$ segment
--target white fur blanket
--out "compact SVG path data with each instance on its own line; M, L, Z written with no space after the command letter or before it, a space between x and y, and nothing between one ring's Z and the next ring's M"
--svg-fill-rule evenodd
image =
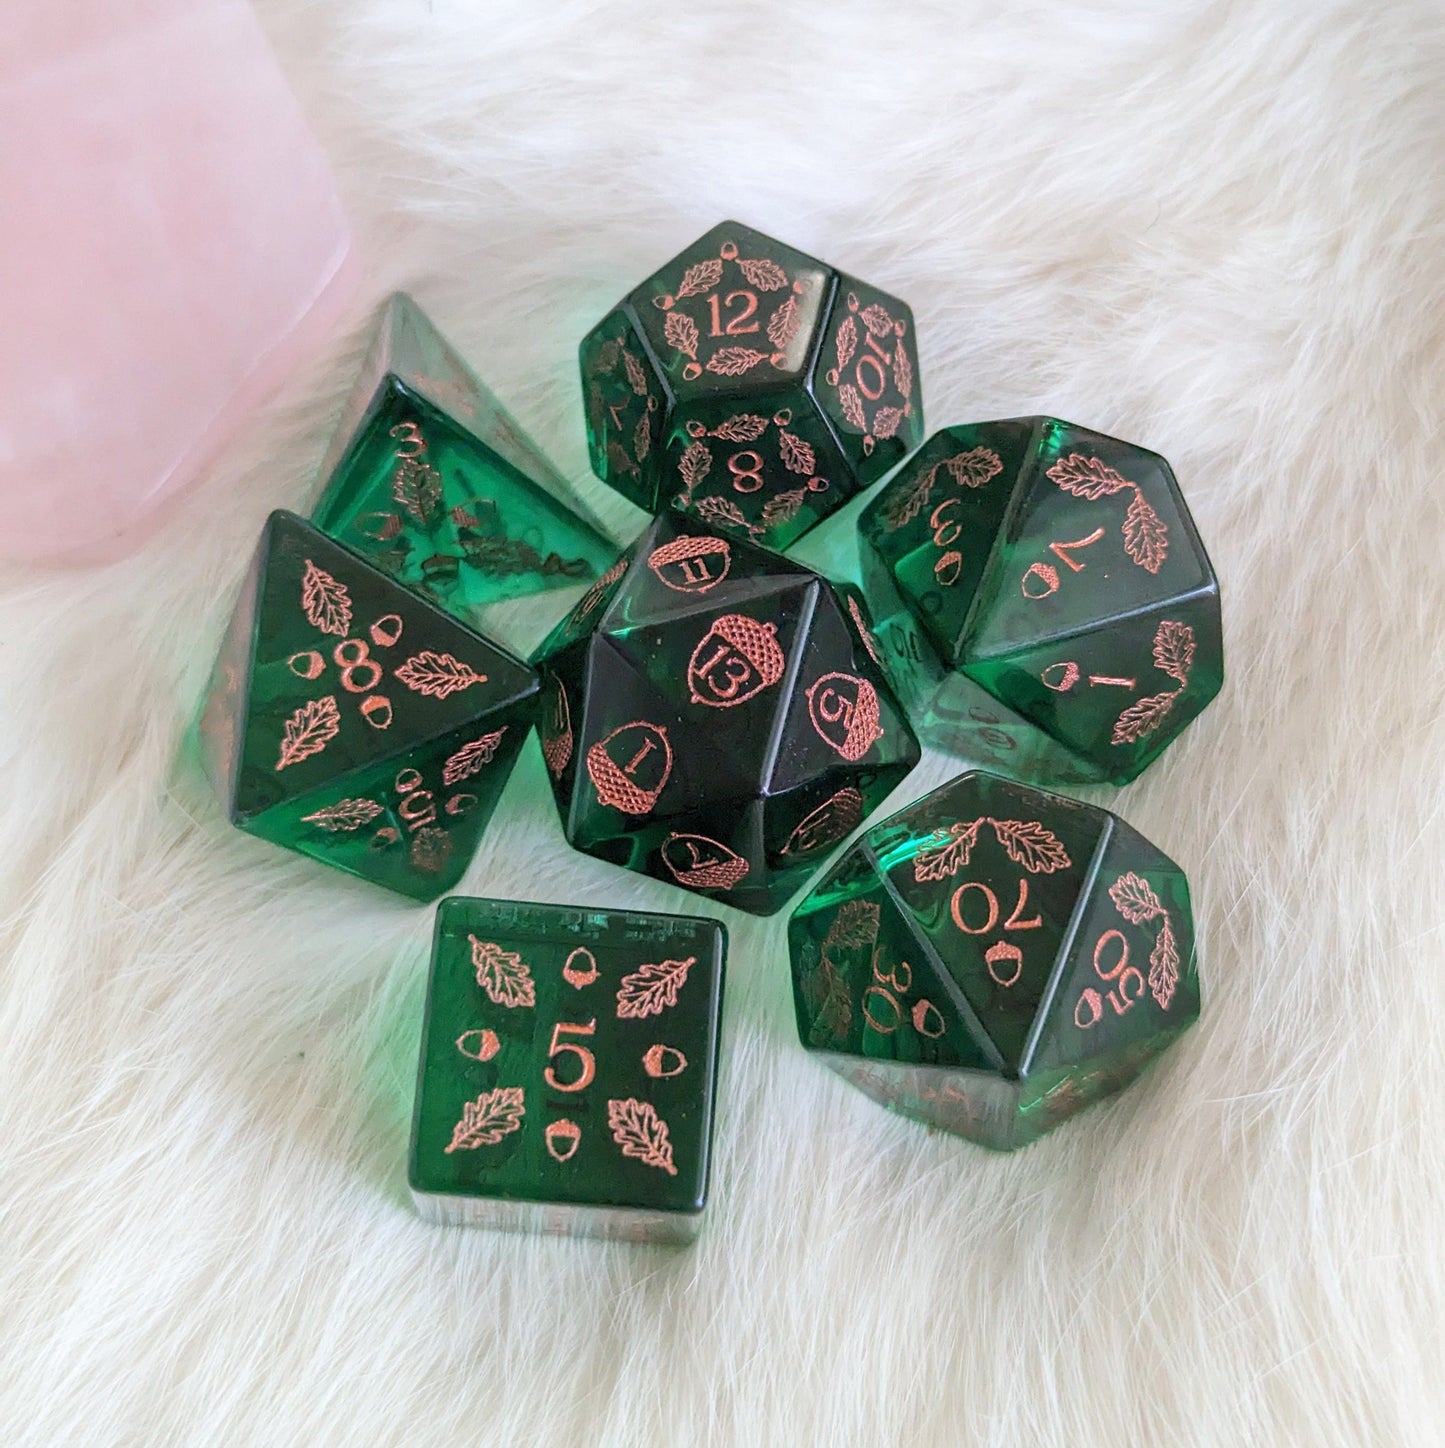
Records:
M0 578L0 1443L22 1445L884 1444L1088 1447L1445 1443L1445 1131L1435 1110L1445 1096L1445 531L1442 527L1445 19L1432 0L1074 0L1001 6L996 0L485 4L477 0L264 0L260 14L336 165L371 275L345 334L301 373L143 554L104 570ZM929 424L1048 411L1154 447L1172 459L1223 581L1229 677L1223 697L1139 783L1095 793L1184 863L1195 886L1207 1007L1200 1026L1139 1086L1026 1151L1003 1158L889 1116L806 1057L794 1037L782 925L729 914L732 942L715 1194L701 1241L683 1252L427 1227L408 1208L404 1160L429 912L236 834L175 766L246 554L268 508L302 506L382 293L410 288L571 477L587 476L574 346L614 297L722 216L735 216L900 292L915 308ZM567 851L531 743L466 885L476 893L696 910L698 899ZM593 483L586 495L621 532L640 516ZM897 803L957 768L929 757Z

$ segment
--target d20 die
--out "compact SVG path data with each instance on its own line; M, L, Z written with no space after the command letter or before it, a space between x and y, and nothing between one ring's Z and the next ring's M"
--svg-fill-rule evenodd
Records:
M1197 1019L1200 1003L1188 886L1179 866L1109 812L983 774L968 772L866 832L798 907L788 928L800 1039L839 1073L900 1113L1004 1151L1028 1143L1093 1101L1122 1088Z
M968 758L986 757L1015 775L1051 782L1128 781L1140 773L1212 701L1224 679L1219 587L1168 462L1143 449L1048 417L947 428L930 439L860 516L864 585L885 654L924 741Z
M468 864L537 712L538 679L526 664L378 572L294 515L277 511L267 521L219 658L200 728L209 775L234 825L251 833L420 900L432 899L454 885Z
M874 657L855 600L847 604L820 575L744 540L694 532L689 518L663 514L602 578L536 652L543 679L542 745L568 840L578 849L762 915L778 909L843 837L890 792L919 759L917 742Z
M694 514L714 530L745 536L781 549L901 461L923 436L912 313L902 301L736 222L724 221L628 295L581 343L580 357L590 456L596 475L650 512L670 505Z
M322 469L325 490L313 513L314 523L392 577L465 619L486 604L594 578L615 555L615 545L595 526L566 482L408 296L391 297Z
M438 908L413 1123L408 1180L420 1213L439 1222L581 1233L646 1241L688 1242L699 1228L707 1196L726 937L723 927L710 920L453 897Z

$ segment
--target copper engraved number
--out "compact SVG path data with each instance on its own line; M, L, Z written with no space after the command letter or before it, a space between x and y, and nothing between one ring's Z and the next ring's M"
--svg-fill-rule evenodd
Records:
M554 1024L548 1055L549 1061L567 1053L575 1056L580 1064L580 1074L575 1080L568 1082L560 1081L550 1065L544 1070L543 1079L548 1086L560 1092L576 1092L582 1090L595 1079L596 1063L594 1054L588 1047L561 1039L565 1035L589 1037L596 1033L596 1018L585 1024L561 1022Z
M1106 998L1116 1016L1122 1016L1143 996L1145 988L1144 978L1139 970L1129 964L1129 948L1127 939L1119 929L1111 929L1104 932L1096 942L1093 954L1093 966L1099 979L1113 986L1104 997L1093 987L1085 988L1076 1004L1074 1019L1080 1029L1091 1029L1103 1018ZM1104 957L1112 947L1118 951L1110 969L1104 969Z
M754 318L758 305L757 295L748 290L737 290L727 294L720 302L716 294L710 295L708 301L711 317L710 335L714 337L743 335L759 332L759 323ZM729 308L729 315L724 319L722 307ZM733 311L735 302L740 304L740 310Z

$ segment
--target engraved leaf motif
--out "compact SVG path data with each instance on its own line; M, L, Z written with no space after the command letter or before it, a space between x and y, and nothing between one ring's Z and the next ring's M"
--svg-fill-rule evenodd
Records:
M707 521L716 525L728 525L748 530L747 520L739 507L729 499L708 497L700 500L695 506L695 512Z
M741 376L759 364L767 360L767 354L755 349L737 346L721 347L711 356L706 364L706 370L721 376Z
M458 1150L467 1150L498 1143L507 1135L521 1127L525 1109L525 1091L519 1087L499 1087L479 1095L476 1099L465 1103L461 1120L455 1125L451 1142L443 1151L448 1154Z
M535 985L529 968L517 953L505 950L498 943L481 940L474 935L469 935L477 981L492 1002L507 1008L535 1006Z
M813 448L805 441L786 431L781 431L779 438L780 453L785 466L789 471L807 476L813 474L816 468L816 461Z
M658 1115L651 1104L634 1098L608 1099L608 1121L614 1141L621 1149L623 1156L638 1159L645 1165L660 1169L673 1176L677 1174L667 1125Z
M1193 629L1190 625L1176 621L1164 620L1160 624L1155 637L1153 647L1154 663L1161 671L1177 680L1182 687L1187 685L1195 654L1195 638Z
M851 384L845 384L839 388L839 404L845 418L853 426L866 431L867 426L866 417L858 390Z
M676 311L669 311L664 326L665 341L676 350L696 361L699 333L695 322L686 314Z
M810 1044L819 1045L829 1041L839 1041L847 1036L851 1024L852 1012L851 991L842 975L825 956L820 965L821 1001L817 1006L815 1018L809 1033ZM814 990L815 1001L819 993L815 985Z
M494 759L499 745L508 729L504 728L487 734L461 748L446 761L443 768L443 785L450 786L473 776Z
M873 303L858 314L859 318L871 333L877 337L887 337L893 330L893 320L889 312L880 303Z
M1132 924L1141 924L1164 913L1163 907L1151 886L1141 877L1132 871L1125 874L1109 887L1108 892L1116 907L1126 920Z
M794 298L790 296L773 311L765 331L777 350L786 350L796 335L801 324L801 318Z
M892 532L905 526L915 518L928 503L937 474L937 467L924 471L914 483L890 500L883 513L885 525Z
M328 696L311 701L296 709L288 719L284 729L276 772L322 751L327 743L339 733L340 721L337 703L333 696Z
M968 865L973 848L976 844L982 820L975 820L968 824L956 823L947 830L937 832L924 843L924 847L914 859L914 877L916 882L925 883L949 878Z
M635 394L643 397L647 391L646 375L642 364L636 356L629 350L623 348L622 355L625 370L629 382Z
M1110 743L1121 744L1134 742L1158 729L1172 709L1177 697L1177 692L1173 691L1141 699L1122 712L1113 729Z
M349 629L352 615L352 607L348 589L330 574L321 569L308 557L302 582L302 607L308 622L323 633L344 638Z
M856 351L858 335L856 324L850 315L843 322L838 331L835 343L837 358L837 367L840 372L846 367Z
M779 290L789 286L787 274L778 264L767 258L750 259L738 258L737 263L750 285L759 291L768 292Z
M645 413L638 421L634 433L633 441L634 451L639 462L645 459L650 450L651 442L649 416Z
M635 972L625 975L617 992L617 1018L622 1019L643 1018L661 1013L665 1009L676 1005L679 992L697 958L689 957L683 960L665 960L655 963L645 963Z
M437 470L415 458L403 458L397 463L392 482L393 499L422 526L428 524L440 503L442 495L441 477Z
M893 379L895 388L905 402L910 401L913 384L913 371L910 359L903 340L899 338L894 352L893 369Z
M777 495L764 506L761 517L763 525L769 528L790 522L800 511L806 499L806 489L797 489Z
M712 465L712 454L702 441L693 441L679 459L679 472L689 490L695 487L708 475Z
M996 835L1011 860L1020 865L1029 873L1048 874L1069 866L1071 862L1065 847L1053 834L1038 822L1026 821L994 820L992 824Z
M350 832L360 828L383 813L383 806L369 799L356 798L344 800L303 817L301 822L310 824L328 832Z
M1166 914L1150 958L1150 968L1147 979L1150 991L1161 1008L1168 1009L1177 985L1180 963L1178 950L1169 919Z
M487 678L450 654L426 650L405 661L396 671L395 677L408 688L425 696L443 698L477 684L485 683Z
M1131 482L1099 458L1074 453L1056 463L1047 470L1047 476L1065 491L1090 501L1133 487Z
M871 945L876 939L879 932L881 916L880 906L876 902L866 901L848 901L841 906L830 927L824 942L824 951L835 944L847 947L859 947Z
M1123 526L1125 549L1131 559L1152 574L1157 573L1167 558L1168 546L1168 527L1140 491L1136 493L1126 513Z
M983 487L1002 470L1002 461L996 452L985 447L978 447L943 460L940 466L947 469L956 484L973 489Z
M713 258L698 262L688 267L684 273L676 294L679 299L703 293L715 286L722 277L723 265L721 259Z
M769 419L763 416L751 414L740 414L728 419L711 431L711 435L722 440L737 442L749 442L757 440L768 429Z
M895 436L904 416L902 409L894 407L884 407L876 413L873 424L873 434L877 439L886 439Z

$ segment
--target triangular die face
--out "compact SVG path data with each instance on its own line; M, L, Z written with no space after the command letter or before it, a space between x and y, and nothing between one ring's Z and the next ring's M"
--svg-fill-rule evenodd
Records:
M1016 1073L1072 926L1107 819L1102 811L1025 788L992 775L970 773L869 832L863 842L887 874L892 890L997 1052L1001 1068Z
M263 536L244 736L231 810L238 822L309 793L341 775L395 756L420 741L438 738L536 693L536 676L525 664L383 576L294 514L273 513Z
M723 222L682 252L629 295L628 301L678 400L701 394L751 392L802 379L835 275L824 264L738 222Z
M871 600L879 593L885 616L897 611L887 603L895 591L940 659L953 662L1019 481L1032 455L1037 419L1025 418L944 429L935 435L892 479L862 515L859 525ZM880 575L887 575L886 585L880 588Z
M533 660L542 661L577 642L591 636L607 615L635 563L638 548L635 542L631 547L613 559L545 638L533 651Z
M970 665L966 673L1001 701L1078 757L1096 765L1100 777L1121 784L1137 776L1213 699L1222 684L1222 650L1218 594L1213 589L1191 599L1174 601L1162 608L1101 622L1087 631Z
M617 308L584 337L579 353L589 457L593 473L632 501L652 513L658 501L662 441L670 400L625 309Z
M1162 603L1214 585L1213 573L1168 465L1162 457L1138 447L1052 419L1042 421L1036 452L999 540L961 656L967 662L993 657L1086 628L1094 622Z
M766 870L762 846L761 804L757 799L714 799L707 807L692 814L669 820L669 829L644 867L650 875L751 913L768 915L787 898L777 896L776 885Z
M349 772L260 816L249 827L250 832L415 899L428 901L453 888L465 873L532 723L532 702L528 698L452 734L396 757Z
M768 780L769 794L782 794L845 770L884 777L890 790L921 757L917 741L898 701L854 621L847 616L834 590L820 583L807 636L793 674L786 716Z
M1155 1054L1197 1019L1200 1002L1189 889L1183 872L1158 849L1121 822L1115 821L1055 992L1039 1023L1037 1044L1032 1046L1024 1067L1031 1077L1065 1069L1082 1078L1095 1069L1096 1061L1130 1052L1143 1042L1146 1056Z

